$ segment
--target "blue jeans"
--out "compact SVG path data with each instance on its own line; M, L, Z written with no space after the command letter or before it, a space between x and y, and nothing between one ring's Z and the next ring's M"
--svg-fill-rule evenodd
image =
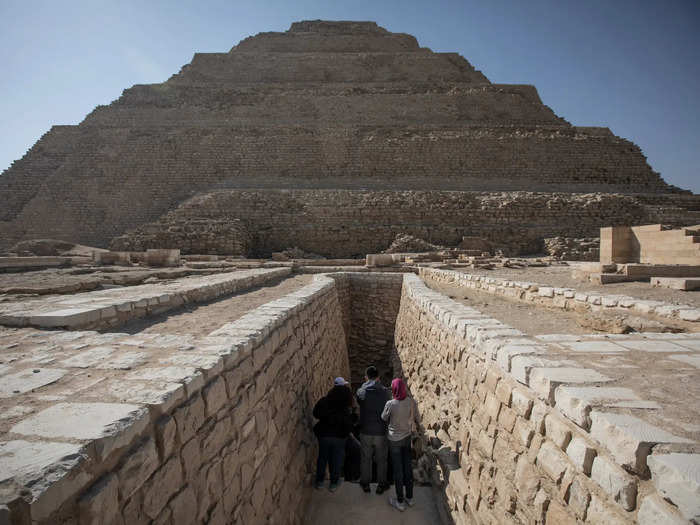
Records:
M409 436L401 440L395 441L389 440L389 449L392 461L392 465L396 495L399 502L404 502L404 488L405 490L405 498L413 499L413 484L411 444L411 437Z
M342 469L345 454L346 438L326 437L319 437L319 453L317 462L316 479L316 483L322 483L325 478L326 465L328 465L330 472L330 483L338 483Z

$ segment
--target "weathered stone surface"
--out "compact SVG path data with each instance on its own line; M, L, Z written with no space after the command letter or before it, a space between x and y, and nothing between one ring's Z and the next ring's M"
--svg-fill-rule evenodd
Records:
M653 494L643 498L637 517L637 521L639 525L657 525L661 524L668 525L687 525L688 521L682 518L671 506L666 503L658 496Z
M43 441L33 442L15 440L0 444L0 481L14 480L19 484L28 487L31 497L31 514L33 519L39 520L48 518L61 504L65 499L74 496L76 492L89 482L90 476L81 467L85 460L83 447L75 444L47 442Z
M533 368L530 373L530 385L538 394L543 399L554 405L554 396L556 388L562 384L574 384L604 382L612 381L612 379L594 370L581 368L559 367L561 368Z
M148 414L146 410L136 405L104 403L59 403L24 420L12 427L12 433L50 438L72 438L82 440L94 440L95 451L105 459L111 451L126 445L148 425Z
M637 484L634 478L625 472L618 466L609 460L601 456L597 456L593 461L591 472L591 478L595 481L626 510L631 510L635 508L637 489Z
M580 426L586 429L590 427L590 413L592 406L597 403L604 404L605 401L628 400L639 400L639 396L632 390L627 388L613 387L588 387L560 386L555 393L555 400L557 408L570 419Z
M8 397L30 391L37 390L46 385L56 382L66 374L67 370L63 369L41 368L29 368L24 371L3 376L0 385L0 397Z
M700 454L690 454L673 453L648 456L647 461L650 470L653 483L661 495L675 504L683 516L688 520L700 521Z
M690 440L676 436L635 417L627 415L593 411L591 415L591 436L609 449L617 461L623 466L641 474L646 471L646 461L652 446L661 443L690 443Z

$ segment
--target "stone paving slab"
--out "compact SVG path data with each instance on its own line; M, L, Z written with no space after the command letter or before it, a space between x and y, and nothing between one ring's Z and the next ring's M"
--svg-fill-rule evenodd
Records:
M160 312L181 306L184 302L194 302L210 300L220 296L237 292L290 274L291 268L274 268L245 270L208 276L186 277L165 284L147 284L117 289L93 291L69 296L53 296L38 300L0 304L0 324L8 326L33 326L47 328L63 327L73 329L88 327L99 327L116 326L136 317L142 317L154 311Z

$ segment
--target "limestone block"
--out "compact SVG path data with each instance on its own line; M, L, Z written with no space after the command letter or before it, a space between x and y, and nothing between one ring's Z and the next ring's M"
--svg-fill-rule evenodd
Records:
M516 344L506 344L498 349L496 355L496 361L499 367L506 372L511 371L511 361L513 357L523 355L534 355L547 353L544 348L536 345Z
M635 478L627 473L605 457L598 456L594 459L591 471L591 477L596 483L627 511L634 510L636 504L637 484Z
M632 390L628 388L612 387L588 387L560 386L555 393L555 400L557 408L568 418L584 429L590 428L590 419L589 415L592 407L597 404L604 405L607 401L626 400L640 400L639 396Z
M33 519L38 520L47 519L67 499L72 497L90 481L91 477L82 467L86 458L82 445L41 441L30 442L21 440L0 442L0 483L12 480L20 486L28 487L30 498L30 512Z
M520 388L515 388L512 392L512 397L511 406L519 415L526 419L529 418L531 410L533 406L533 397Z
M14 433L49 438L70 438L82 440L93 440L93 447L100 458L104 459L114 450L127 445L138 435L142 433L150 422L148 410L137 405L108 403L58 403L18 423L10 430Z
M629 415L592 411L591 416L591 436L606 447L611 452L613 456L622 466L640 474L644 474L647 468L646 461L652 446L661 443L692 443L692 441L671 434L640 419Z
M0 385L0 398L5 398L24 393L37 390L44 386L54 383L63 377L68 371L64 369L42 368L29 368L20 372L3 376Z
M561 418L550 412L545 418L545 433L546 437L556 444L561 450L566 450L568 444L571 439L571 432L570 430Z
M567 500L569 507L576 517L581 520L585 520L590 500L590 492L586 487L582 477L577 475L570 486Z
M79 516L79 521L80 525L124 524L123 520L119 512L118 497L118 482L116 476L108 473L99 480L78 500Z
M204 403L202 399L199 395L195 395L186 403L175 411L173 415L175 419L180 437L181 442L185 442L189 440L203 424L206 416Z
M559 483L562 477L569 466L569 462L565 454L555 445L549 441L545 441L542 445L537 455L537 465L540 466L555 483Z
M609 506L600 498L594 494L591 494L591 498L587 513L586 522L592 525L604 524L609 525L631 525L633 522L631 517L629 518L616 509Z
M119 488L123 499L128 499L150 476L157 469L159 460L157 451L153 439L149 438L128 452L127 456L123 463L118 469L117 473L119 484Z
M642 500L637 517L637 523L640 525L687 525L688 523L673 507L665 502L657 494L650 494Z
M554 297L555 292L554 288L550 287L539 287L538 291L538 295L541 297L546 297L550 298Z
M223 377L217 378L204 388L202 392L204 399L206 408L206 412L208 416L212 415L219 411L224 405L228 403L228 399L225 382Z
M516 420L513 431L514 436L516 436L518 440L523 447L528 448L534 435L535 431L531 423L524 419L519 416Z
M105 381L99 384L91 393L102 397L128 403L150 405L154 410L164 413L170 412L173 408L184 400L185 390L183 384L160 381L123 381L114 379Z
M170 498L174 494L179 490L183 483L183 477L181 465L177 457L172 457L161 467L156 471L144 490L143 499L143 509L146 514L153 519L157 517L163 509Z
M541 398L554 405L555 400L554 396L555 390L559 385L575 383L589 383L608 382L614 380L594 370L582 368L560 367L556 368L533 368L530 373L529 385Z
M575 466L582 472L588 475L590 475L592 465L596 454L596 450L590 446L583 438L577 436L573 438L566 449L567 454Z
M172 523L194 523L197 515L197 501L192 487L188 485L170 501L169 506L172 513Z
M189 366L165 366L158 368L141 368L130 373L125 376L125 380L152 381L157 381L175 383L179 382L185 384L187 391L190 393L200 389L204 384L204 377L201 372L197 371L196 368Z
M692 322L696 322L700 321L700 309L694 308L689 308L685 309L678 310L678 317L683 320Z
M665 454L651 455L646 459L651 473L652 481L661 495L676 505L684 517L688 520L700 522L700 454L669 453Z
M75 328L88 325L97 322L100 317L99 311L91 307L84 308L70 308L46 312L39 312L32 314L29 320L29 324L40 327L51 328L62 327Z

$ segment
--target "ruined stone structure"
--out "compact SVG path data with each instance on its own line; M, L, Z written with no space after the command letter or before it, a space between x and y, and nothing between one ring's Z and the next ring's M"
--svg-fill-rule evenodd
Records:
M201 334L127 333L120 331L130 319L221 296L290 274L289 268L251 270L177 280L158 287L150 284L21 303L0 310L0 328L0 524L53 523L290 523L307 523L316 448L311 409L339 374L358 382L369 359L405 378L420 410L416 446L448 523L611 523L622 524L697 523L699 518L698 387L700 309L639 300L590 295L582 302L577 292L421 267L420 274L342 272L316 276L309 284ZM687 322L688 333L649 333L614 336L555 334L532 336L428 288L437 281L562 308L576 301L592 309L638 308ZM639 381L642 368L653 359L656 372ZM30 326L65 328L40 331ZM88 327L115 330L97 333Z
M649 166L638 147L605 129L574 127L542 104L533 86L494 84L456 53L436 53L420 47L413 36L389 32L371 22L314 22L295 22L286 33L264 33L244 40L227 53L198 53L181 71L162 84L133 86L111 105L98 107L78 126L55 126L0 177L0 251L25 238L52 237L106 248L112 240L114 249L180 248L183 252L232 253L263 255L291 247L338 258L385 250L398 234L410 234L436 244L457 245L464 236L484 237L509 253L530 253L542 250L542 238L594 236L601 226L656 222L678 225L699 223L700 199L666 184Z
M696 225L678 229L670 229L660 224L641 226L624 226L601 228L601 255L600 260L602 264L619 263L636 263L700 266L700 225Z

